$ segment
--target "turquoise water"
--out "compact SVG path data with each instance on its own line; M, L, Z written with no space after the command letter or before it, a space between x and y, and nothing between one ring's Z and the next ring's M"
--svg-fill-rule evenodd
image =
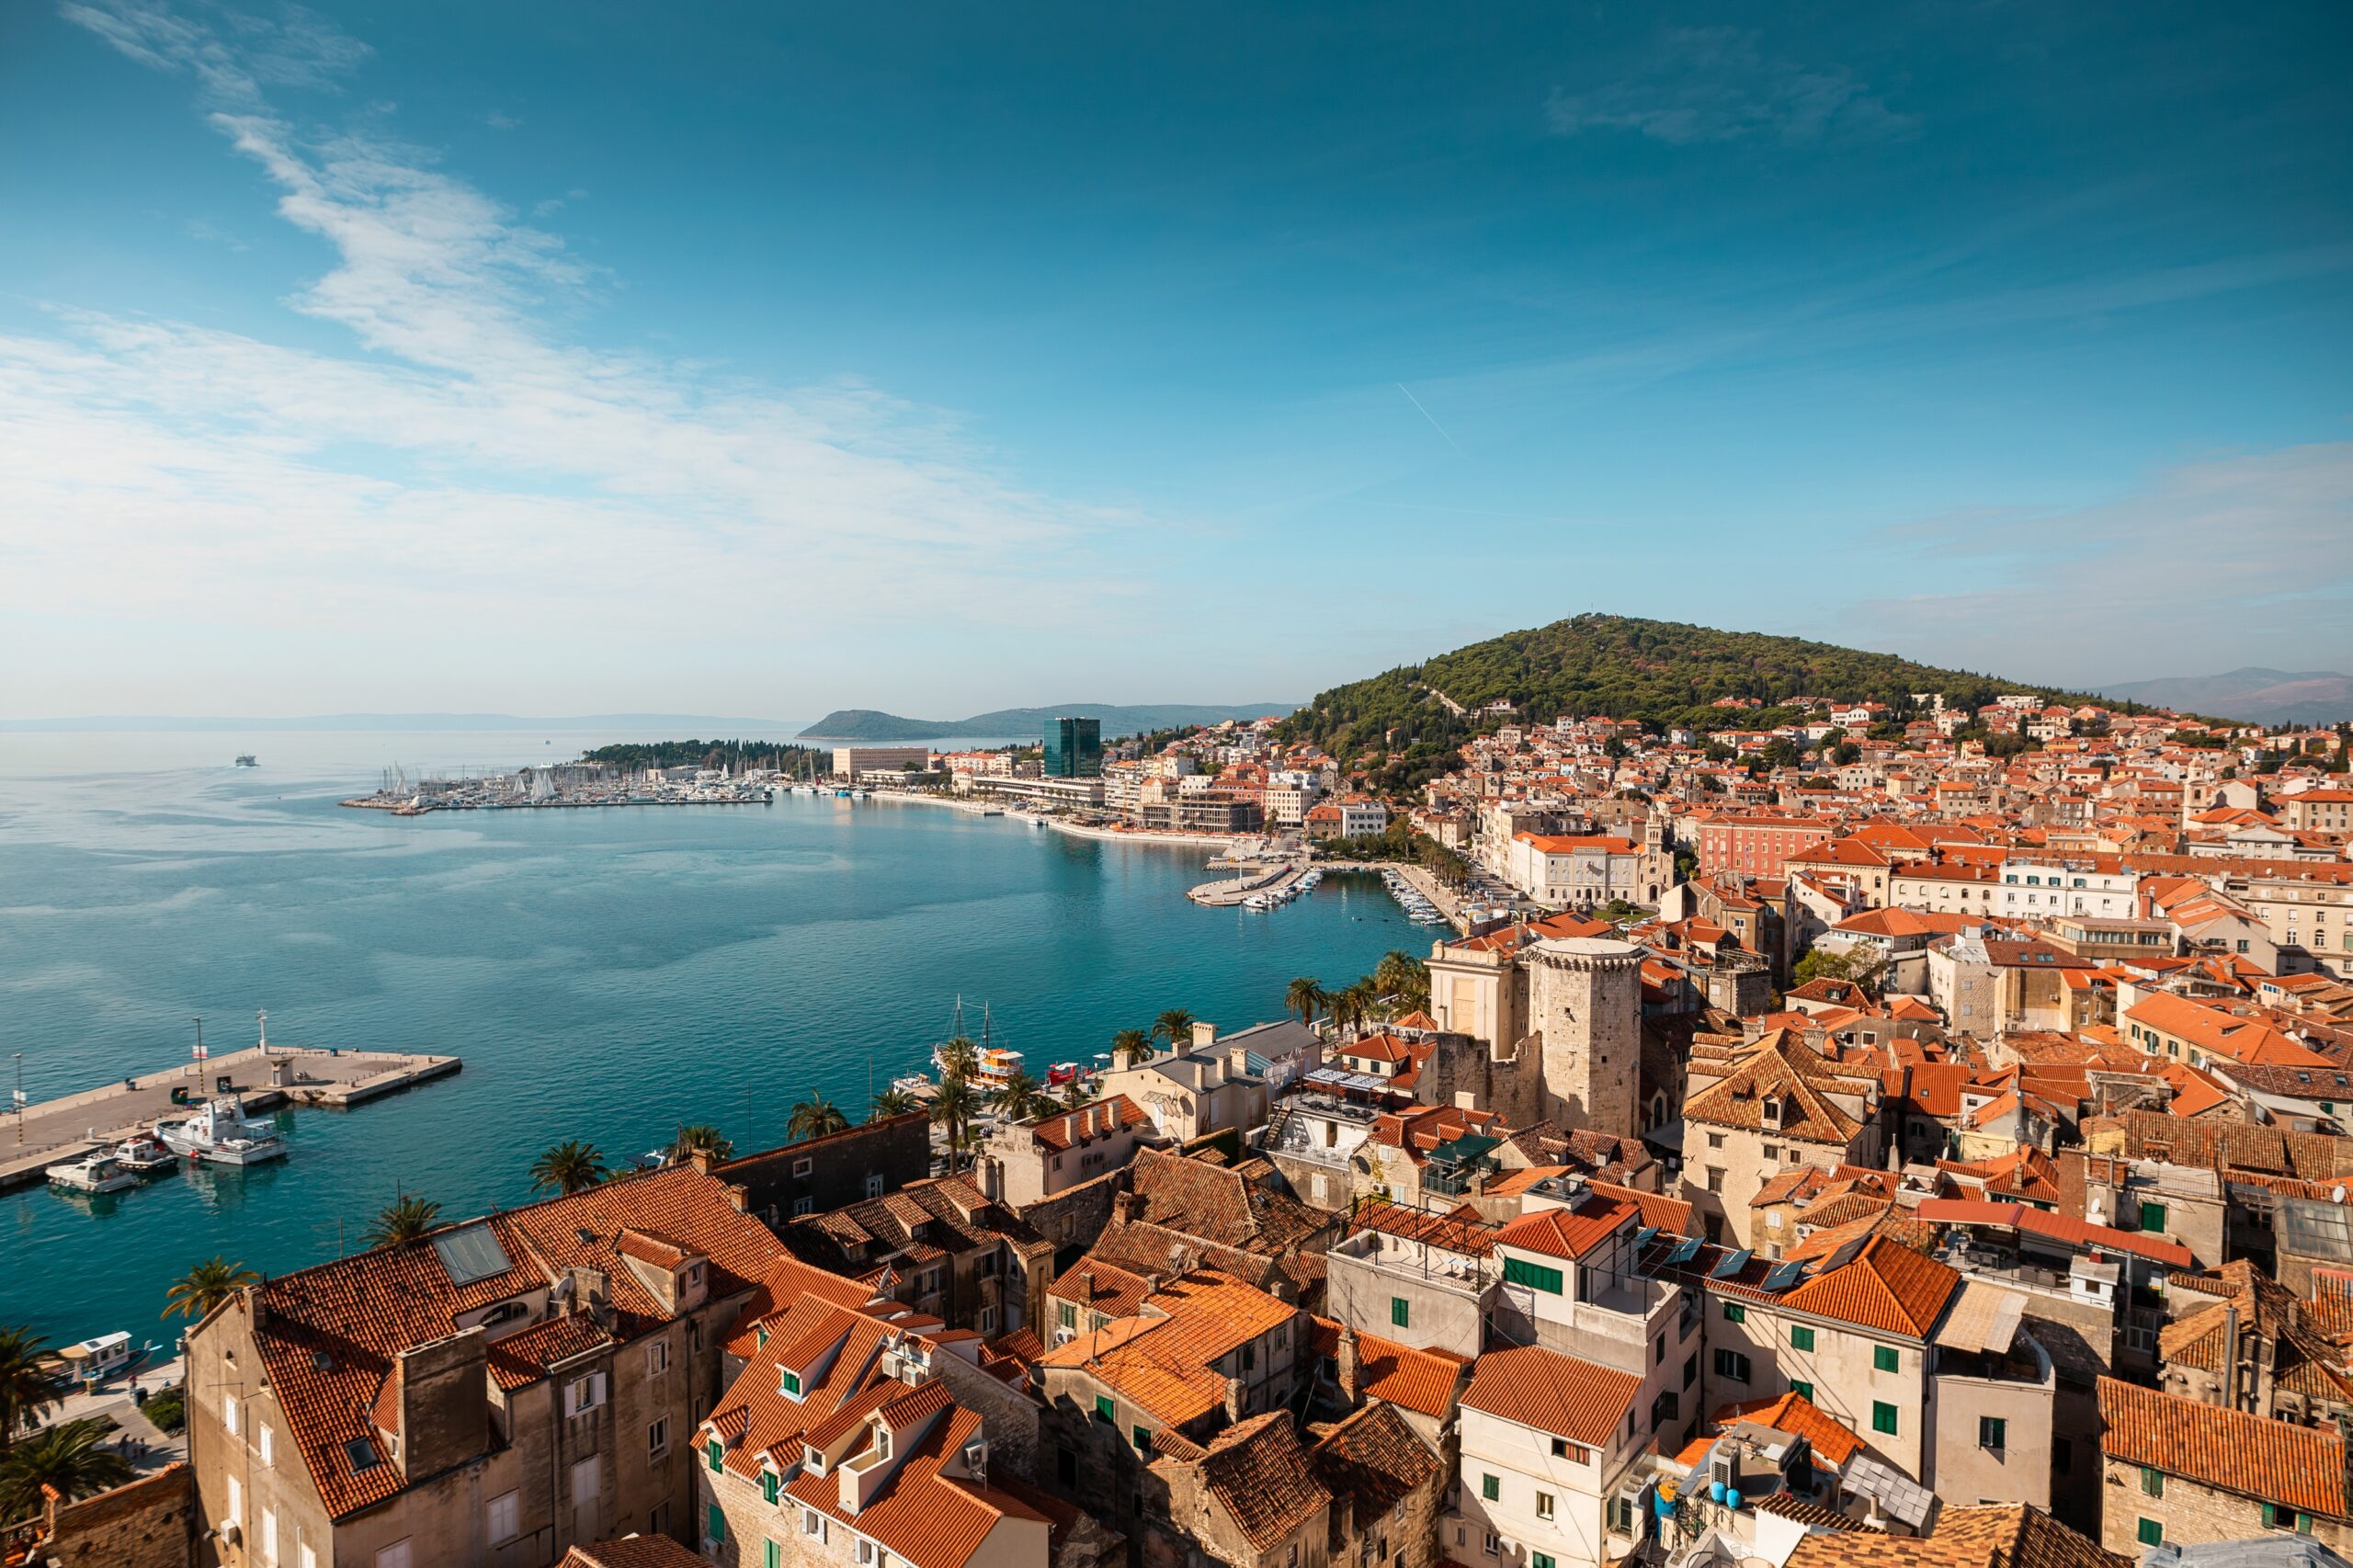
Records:
M351 1110L285 1112L292 1155L255 1172L185 1171L115 1199L72 1199L38 1188L0 1195L0 1321L74 1338L118 1328L158 1335L162 1289L190 1262L220 1252L272 1273L334 1256L401 1189L438 1200L450 1218L529 1199L527 1165L548 1143L577 1136L616 1157L665 1144L681 1121L713 1121L745 1150L779 1142L792 1103L817 1091L860 1115L873 1085L924 1064L958 997L990 1003L999 1035L1040 1066L1106 1050L1110 1033L1179 1006L1228 1029L1280 1016L1282 986L1296 974L1351 980L1390 949L1427 946L1374 881L1343 878L1271 915L1198 909L1181 895L1206 873L1207 850L1099 844L928 806L790 797L770 806L439 813L408 820L338 808L390 759L492 766L568 755L603 736L0 735L0 1074L17 1051L34 1099L185 1062L195 1015L217 1051L253 1044L255 1009L267 1008L272 1043L460 1053L461 1074ZM222 766L244 748L265 753L258 771Z

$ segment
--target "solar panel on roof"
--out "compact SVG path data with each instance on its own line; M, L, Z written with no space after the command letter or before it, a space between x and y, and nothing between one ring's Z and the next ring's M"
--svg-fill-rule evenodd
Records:
M1787 1289L1795 1283L1804 1271L1802 1262L1781 1262L1772 1267L1761 1283L1764 1290L1777 1292Z
M1645 1225L1639 1228L1635 1237L1635 1246L1637 1253L1646 1247L1657 1234L1657 1227Z
M431 1242L453 1284L462 1286L508 1271L512 1266L494 1234L485 1225L474 1225L436 1235Z
M1699 1238L1684 1238L1677 1246L1666 1261L1671 1265L1687 1264L1696 1256L1702 1244Z
M1728 1278L1738 1274L1753 1257L1753 1252L1747 1249L1741 1249L1731 1254L1722 1260L1709 1276L1713 1278Z

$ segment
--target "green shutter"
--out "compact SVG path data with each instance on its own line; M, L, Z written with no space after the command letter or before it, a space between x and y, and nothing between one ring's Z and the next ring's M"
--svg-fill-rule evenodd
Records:
M1109 1396L1097 1395L1095 1402L1096 1414L1098 1420L1116 1425L1115 1404L1113 1399Z
M1893 1404L1883 1402L1874 1402L1872 1409L1872 1425L1875 1431L1882 1434L1896 1435L1899 1431L1897 1408Z
M1482 1487L1482 1495L1484 1500L1492 1502L1499 1500L1500 1483L1498 1477L1491 1473L1483 1475Z
M2167 1212L2165 1205L2154 1202L2143 1202L2139 1207L2139 1227L2142 1231L2159 1233L2164 1233L2166 1225Z
M2164 1538L2163 1527L2161 1522L2142 1517L2138 1521L2137 1539L2142 1545L2154 1547L2162 1544Z
M763 1558L763 1568L781 1568L781 1550L779 1544L773 1540L765 1540L764 1544Z
M1560 1269L1533 1263L1507 1256L1505 1262L1505 1278L1509 1282L1520 1284L1543 1292L1559 1295L1563 1293L1563 1275Z
M1790 1380L1790 1392L1811 1402L1813 1398L1813 1386L1809 1381Z
M723 1541L726 1538L726 1525L724 1513L720 1505L713 1503L708 1506L705 1535L707 1539L715 1541Z
M1410 1306L1406 1298L1392 1298L1391 1303L1392 1326L1404 1328L1410 1327Z
M709 1469L714 1473L722 1471L723 1468L723 1446L720 1439L712 1438L707 1445L707 1460Z
M1874 1367L1877 1371L1893 1372L1900 1370L1900 1357L1897 1349L1891 1346L1881 1346L1874 1348Z
M779 1479L773 1471L764 1471L762 1478L762 1489L764 1500L770 1505L777 1503L779 1493Z
M1745 1305L1737 1302L1726 1301L1722 1303L1722 1317L1727 1321L1734 1323L1744 1323L1745 1318Z
M1148 1427L1140 1425L1132 1427L1132 1438L1134 1446L1139 1451L1149 1451L1152 1446L1152 1434Z
M1813 1351L1815 1345L1813 1328L1803 1326L1792 1326L1790 1332L1790 1343L1793 1349L1803 1351Z
M2141 1471L2142 1490L2145 1495L2161 1498L2164 1494L2164 1473L2154 1467L2143 1466Z

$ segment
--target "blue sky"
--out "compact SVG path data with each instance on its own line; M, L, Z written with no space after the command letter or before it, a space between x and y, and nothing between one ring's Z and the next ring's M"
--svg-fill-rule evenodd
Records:
M803 716L850 704L941 715L1017 701L1281 699L1492 633L1592 608L1804 634L2052 681L2353 664L2353 16L2338 6L1351 6L374 5L321 8L76 0L0 14L0 713L661 710Z

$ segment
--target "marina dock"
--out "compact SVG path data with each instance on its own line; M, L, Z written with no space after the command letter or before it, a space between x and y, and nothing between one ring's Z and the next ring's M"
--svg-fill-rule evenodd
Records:
M21 1111L0 1117L0 1190L43 1182L45 1168L153 1129L158 1119L187 1113L212 1095L234 1093L252 1112L292 1105L348 1108L393 1091L460 1072L460 1058L415 1053L257 1046L26 1106ZM175 1104L173 1090L184 1090L187 1104Z
M1258 894L1284 895L1310 869L1304 864L1281 863L1261 867L1239 878L1199 885L1188 891L1188 896L1195 902L1211 907L1232 906Z

